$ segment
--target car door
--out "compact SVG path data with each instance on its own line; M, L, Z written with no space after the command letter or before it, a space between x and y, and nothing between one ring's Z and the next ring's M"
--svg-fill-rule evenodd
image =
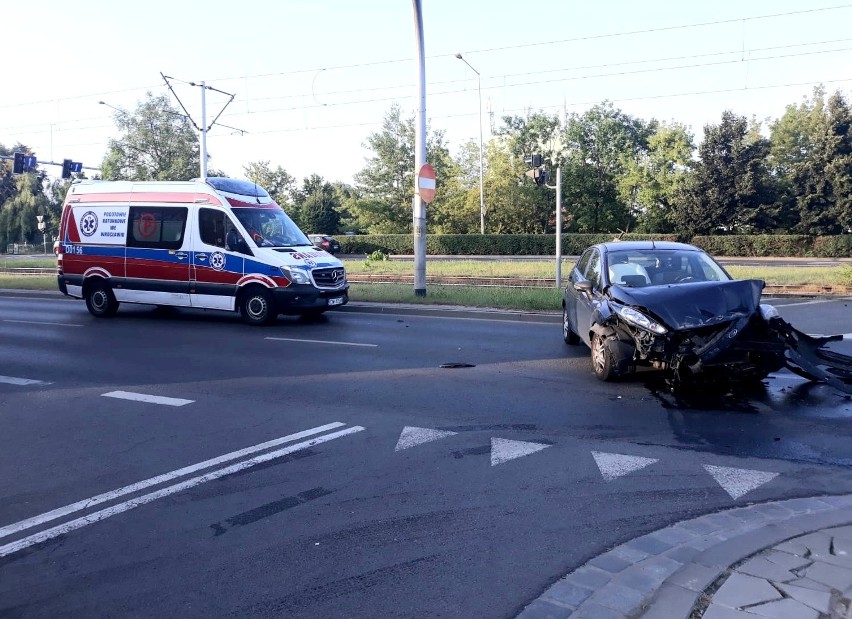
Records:
M582 279L590 282L592 286L591 292L576 291L576 307L577 333L586 344L590 345L590 330L595 307L599 301L600 296L602 259L598 249L593 248L582 274Z
M566 310L572 329L575 333L579 332L577 320L577 308L578 298L582 293L576 289L574 285L579 282L584 280L583 274L592 254L593 250L589 248L581 256L570 272L564 296Z
M189 306L189 235L185 234L188 212L187 206L133 205L129 209L126 256L126 276L124 289L116 294L116 299L160 305Z
M193 307L212 309L233 310L239 281L244 274L245 252L250 252L245 242L240 243L241 237L229 214L221 209L200 207L193 228L193 244L190 289L190 298Z

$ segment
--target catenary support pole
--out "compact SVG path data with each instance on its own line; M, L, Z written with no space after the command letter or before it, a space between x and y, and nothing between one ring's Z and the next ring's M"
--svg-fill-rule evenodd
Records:
M207 176L207 145L206 100L206 82L202 81L201 84L202 97L201 112L202 117L201 130L201 155L200 159L201 175L201 180L206 182Z
M562 180L561 165L556 170L556 215L555 219L556 233L555 241L556 245L556 288L561 290L561 283L562 235Z

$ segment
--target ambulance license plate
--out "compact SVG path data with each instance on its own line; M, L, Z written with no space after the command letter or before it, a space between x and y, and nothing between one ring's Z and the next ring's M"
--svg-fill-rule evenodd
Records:
M344 302L344 297L339 297L335 298L329 298L328 301L328 306L333 306L340 305Z

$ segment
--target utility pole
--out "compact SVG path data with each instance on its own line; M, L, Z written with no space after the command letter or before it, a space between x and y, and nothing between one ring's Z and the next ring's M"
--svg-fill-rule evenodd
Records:
M415 128L415 191L413 203L414 263L415 263L414 292L415 296L426 296L426 219L425 204L419 193L418 179L417 175L422 167L426 162L426 103L425 80L425 56L421 0L412 0L414 15L415 37L417 66L418 100Z

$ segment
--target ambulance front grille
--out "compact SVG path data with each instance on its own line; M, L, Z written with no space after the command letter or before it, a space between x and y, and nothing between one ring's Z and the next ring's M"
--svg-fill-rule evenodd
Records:
M346 283L345 269L341 267L336 268L330 268L314 269L312 272L313 279L317 287L335 289L343 287Z

